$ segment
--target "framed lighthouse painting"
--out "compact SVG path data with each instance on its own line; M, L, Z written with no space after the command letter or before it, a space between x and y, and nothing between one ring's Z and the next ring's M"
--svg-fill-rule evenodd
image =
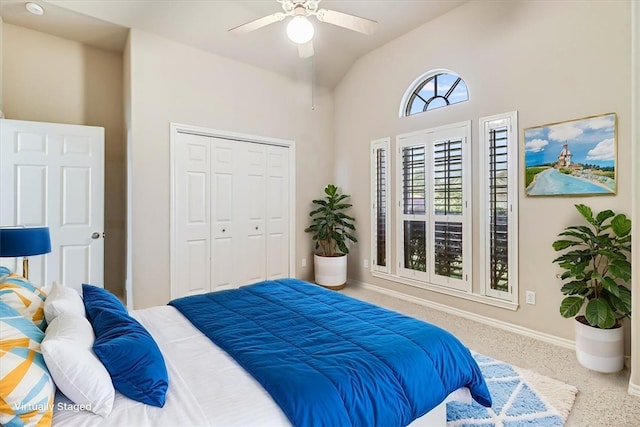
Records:
M615 195L617 190L616 175L617 118L615 113L606 114L528 128L524 129L525 195L530 196L573 196L596 195Z

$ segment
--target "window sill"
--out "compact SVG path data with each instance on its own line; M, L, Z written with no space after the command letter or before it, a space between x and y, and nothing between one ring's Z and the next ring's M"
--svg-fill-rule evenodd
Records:
M513 311L517 310L519 306L518 302L513 302L499 299L475 293L471 293L448 288L430 283L413 280L411 279L377 271L372 271L371 274L375 277L419 288L476 302Z

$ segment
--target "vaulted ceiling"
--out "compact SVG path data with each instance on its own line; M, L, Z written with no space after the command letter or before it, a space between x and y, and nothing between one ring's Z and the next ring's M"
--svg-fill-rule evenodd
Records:
M307 59L299 59L296 45L287 38L285 31L286 22L278 22L250 33L238 35L228 33L229 29L244 23L282 10L281 5L273 0L35 0L46 10L43 16L30 14L25 7L26 1L0 0L0 14L4 22L25 27L110 50L121 51L124 46L129 28L136 28L217 54L301 80L308 80L312 74L317 84L330 88L334 87L358 58L371 51L462 4L466 0L323 0L319 7L351 14L378 21L377 30L371 35L365 35L312 19L316 32L314 38L315 57Z

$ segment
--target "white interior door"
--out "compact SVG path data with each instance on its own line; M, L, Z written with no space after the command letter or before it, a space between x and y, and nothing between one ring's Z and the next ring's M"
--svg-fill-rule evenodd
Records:
M104 128L11 120L0 120L0 225L46 226L50 228L52 252L44 256L30 257L29 279L36 284L47 285L54 281L80 290L83 282L103 287L104 242ZM11 260L9 266L20 271L16 261ZM3 258L2 263L7 264L7 260Z

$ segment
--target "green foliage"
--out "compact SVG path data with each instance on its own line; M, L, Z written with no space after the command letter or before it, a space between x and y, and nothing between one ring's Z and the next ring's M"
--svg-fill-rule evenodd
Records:
M547 167L527 167L525 171L525 188L529 186L533 181L536 175L541 172L549 168Z
M312 233L312 239L316 242L315 249L317 254L321 256L336 256L342 254L347 254L349 251L347 244L348 241L357 242L356 237L351 233L355 231L355 219L343 212L352 206L344 201L351 196L338 193L338 189L334 184L329 184L324 190L326 197L322 199L316 199L311 202L318 207L310 212L311 224L305 231Z
M617 214L610 210L605 210L595 215L590 207L582 204L574 205L588 225L567 226L552 246L557 251L567 251L552 261L565 270L560 278L570 280L562 285L561 292L566 295L560 306L560 314L567 318L576 316L586 303L584 314L587 321L591 326L607 329L615 327L623 317L631 318L631 290L625 285L631 280L631 265L630 261L631 247L631 221L623 214Z

